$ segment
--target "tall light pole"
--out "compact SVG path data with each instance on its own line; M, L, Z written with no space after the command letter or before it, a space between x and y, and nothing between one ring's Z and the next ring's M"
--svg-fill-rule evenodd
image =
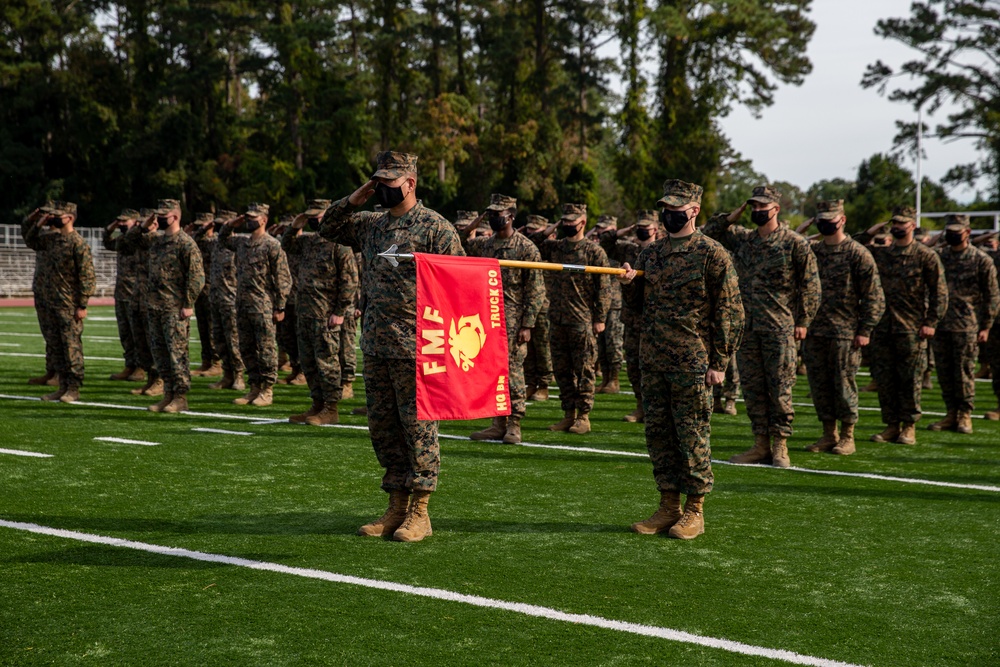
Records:
M921 205L922 175L921 171L922 151L922 103L918 107L917 143L916 168L916 219L918 228L921 224Z

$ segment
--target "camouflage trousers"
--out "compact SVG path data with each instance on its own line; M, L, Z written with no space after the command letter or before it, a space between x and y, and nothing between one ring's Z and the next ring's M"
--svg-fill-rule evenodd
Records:
M208 291L204 290L195 302L195 314L201 349L201 360L204 365L210 365L220 360L220 356L214 349L212 334L214 315Z
M218 356L225 372L240 376L244 371L244 364L240 351L236 307L234 303L213 301L212 334L213 350Z
M81 386L84 379L84 360L82 344L83 321L75 320L75 308L56 308L44 306L36 306L37 314L46 346L46 368L60 375L60 387Z
M854 348L852 339L843 339L815 336L809 336L805 341L803 357L808 373L808 380L813 402L820 422L840 421L847 424L855 424L858 420L858 392L856 378L861 360L861 348Z
M575 410L580 415L589 413L593 407L595 390L596 339L591 324L575 324L565 325L553 324L551 332L551 348L554 375L560 390L561 405L564 412Z
M956 332L938 330L933 340L934 355L937 365L937 376L947 411L971 412L974 408L975 386L975 365L978 345L976 332Z
M276 329L272 312L261 313L243 309L237 305L237 322L240 353L246 368L251 385L272 385L277 381L278 359L276 343Z
M623 344L627 375L638 404L642 404L643 399L642 380L642 374L640 358L640 347L641 333L639 328L625 327L623 340Z
M726 369L724 383L713 387L713 397L722 399L735 401L738 398L740 385L740 379L739 368L735 352L730 359Z
M342 398L341 375L341 367L339 351L342 327L329 328L327 318L317 318L300 314L295 328L298 335L297 347L298 351L298 361L308 383L311 398L315 401L336 402Z
M148 312L148 327L151 350L156 368L164 384L164 391L176 395L186 394L190 388L190 373L189 342L190 320L180 318L179 309L158 310L150 308Z
M518 343L519 325L507 326L509 365L508 387L511 401L511 416L523 418L526 412L526 391L524 371L524 363L529 343Z
M796 381L796 363L798 345L794 339L792 330L784 331L750 330L746 332L742 345L737 355L746 409L751 420L753 433L789 437L793 431L794 409L792 405L792 390Z
M282 322L277 323L276 334L279 347L285 352L292 366L299 367L299 355L297 327L297 316L294 303L286 304L285 317Z
M137 293L129 305L128 316L135 346L137 362L139 367L146 371L147 376L156 372L155 361L152 354L149 331L149 315L147 307L142 298Z
M137 347L130 317L131 301L124 297L120 299L116 297L114 306L119 338L123 351L124 362L126 367L134 369L139 368L140 364L138 356Z
M646 444L653 467L654 478L660 491L676 491L686 494L704 494L712 491L714 478L711 466L710 431L711 393L706 386L703 374L650 372L647 368L643 374L645 425Z
M992 327L987 344L985 346L985 359L991 370L991 374L992 390L1000 403L1000 319Z
M403 489L432 491L436 489L440 468L440 453L438 439L438 422L417 420L415 360L411 359L388 359L365 354L363 372L366 391L369 430L374 450L380 465L385 470L380 488L388 492Z
M552 360L550 348L550 324L547 310L539 313L532 331L532 336L527 348L524 366L525 384L538 387L546 387L553 383L553 377Z
M882 419L884 424L915 423L921 419L922 378L927 365L927 342L914 333L893 333L876 330L871 337L870 350L870 370L877 387Z
M605 325L605 329L598 337L598 361L602 376L606 377L616 369L620 369L624 361L623 346L624 326L622 322L620 309L611 309L608 314Z
M358 331L357 322L352 306L340 329L339 359L342 385L354 382L357 368L357 353L356 346Z

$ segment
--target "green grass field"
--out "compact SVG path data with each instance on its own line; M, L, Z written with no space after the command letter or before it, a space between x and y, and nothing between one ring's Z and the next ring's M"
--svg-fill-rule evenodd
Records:
M48 404L12 397L37 397L51 390L24 382L43 370L43 344L31 308L0 309L0 448L50 454L50 459L0 454L0 520L421 587L593 616L799 654L807 664L903 665L1000 665L1000 425L976 418L974 436L919 431L917 447L870 443L866 437L881 429L877 411L863 411L856 455L847 458L801 451L821 433L803 379L795 390L799 407L791 459L797 467L951 483L947 486L759 467L715 465L716 489L706 501L706 534L691 543L631 534L627 526L651 513L658 500L640 426L620 421L632 408L632 395L598 396L590 435L574 436L544 430L560 416L558 401L529 405L525 442L602 450L578 451L442 439L442 479L430 506L435 535L416 545L357 538L356 527L383 512L386 500L366 430L359 428L323 428L251 421L284 418L308 405L306 387L277 387L274 407L261 409L232 406L235 392L207 390L212 380L195 378L189 406L195 414L159 415L132 409L153 402L127 393L135 385L106 380L122 366L112 308L93 308L84 333L88 375L82 401L99 405ZM0 526L0 665L28 665L778 665L788 661L721 648L393 591L28 532L8 524ZM742 414L713 419L713 457L720 461L749 446L749 424ZM360 379L358 398L342 403L342 423L364 428L364 418L346 414L365 401ZM464 436L486 422L442 424L443 435ZM925 395L925 411L943 410L937 389ZM160 443L152 446L97 441L102 436ZM981 409L992 402L989 384L978 384ZM253 435L207 433L196 428L249 432ZM863 407L877 406L874 394L863 394Z

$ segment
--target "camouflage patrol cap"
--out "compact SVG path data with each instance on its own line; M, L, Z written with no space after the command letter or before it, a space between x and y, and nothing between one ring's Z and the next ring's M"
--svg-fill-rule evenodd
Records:
M479 214L475 211L459 210L456 214L455 226L461 229L463 229L478 218Z
M220 222L224 223L235 218L239 215L236 211L228 210L221 210L216 212L216 216L213 222Z
M967 229L971 229L970 219L968 215L962 214L950 214L945 219L945 230L959 231Z
M914 207L908 206L902 206L894 208L892 217L890 223L901 223L916 222L916 211Z
M487 210L493 210L504 211L517 206L517 199L510 196L495 193L491 195L489 207L488 205Z
M77 203L58 200L48 200L45 206L41 207L41 211L48 214L61 216L64 215L77 215Z
M129 208L124 208L121 212L117 217L116 220L121 221L134 220L141 216L139 212L133 209Z
M618 223L617 217L610 215L601 215L598 219L596 226L602 228L612 227L616 228Z
M411 154L393 151L383 151L378 154L376 159L377 165L377 170L372 174L372 179L378 178L391 180L395 180L408 173L417 174L417 166L418 156Z
M141 208L139 212L139 217L144 220L148 218L156 213L156 208Z
M331 200L323 199L309 199L304 214L309 217L316 217L322 215L331 206L332 202Z
M658 224L659 221L657 212L653 210L639 210L637 213L637 220L636 224L639 226L649 226Z
M156 213L159 215L166 215L176 210L180 210L180 204L179 200L173 199L160 199L157 203Z
M562 205L562 212L561 219L565 220L568 219L576 220L582 216L586 216L587 210L587 204L571 203L566 203Z
M215 218L214 214L210 212L205 212L201 213L198 213L196 217L195 224L199 226L202 226L213 223Z
M914 238L923 238L929 235L927 230L918 226L914 231Z
M269 214L269 205L255 202L250 204L247 208L245 215L251 217L267 217Z
M534 231L545 229L549 224L549 220L543 216L537 215L528 215L527 218L526 228L529 230Z
M747 201L763 204L776 203L780 205L782 193L775 188L766 185L755 187L752 192L752 196Z
M700 204L703 192L703 188L696 184L686 182L676 179L667 179L663 185L663 196L657 203L664 206L679 207L691 203Z
M844 200L837 199L835 200L828 200L817 202L817 208L816 219L827 221L836 219L844 215Z
M294 214L284 214L279 219L279 224L284 225L288 225L292 224L295 220L297 216Z

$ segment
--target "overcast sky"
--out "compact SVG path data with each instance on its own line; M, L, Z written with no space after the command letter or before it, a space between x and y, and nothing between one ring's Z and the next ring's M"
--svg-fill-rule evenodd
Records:
M873 30L879 18L909 16L910 0L814 0L811 15L817 28L808 50L814 68L801 87L783 86L776 92L774 105L764 110L760 119L755 119L745 109L737 109L719 122L735 149L751 160L756 169L772 180L788 181L804 188L817 181L839 177L853 179L860 162L875 153L891 151L896 119L916 121L915 114L907 104L890 102L875 90L861 88L860 82L867 65L880 59L894 69L916 55L916 51L875 35ZM953 165L975 161L977 153L971 141L964 140L948 144L926 138L923 174L938 181ZM957 189L950 194L960 202L974 198L973 190ZM924 117L931 129L945 116L939 111L934 117ZM906 157L905 167L915 172L914 161Z

